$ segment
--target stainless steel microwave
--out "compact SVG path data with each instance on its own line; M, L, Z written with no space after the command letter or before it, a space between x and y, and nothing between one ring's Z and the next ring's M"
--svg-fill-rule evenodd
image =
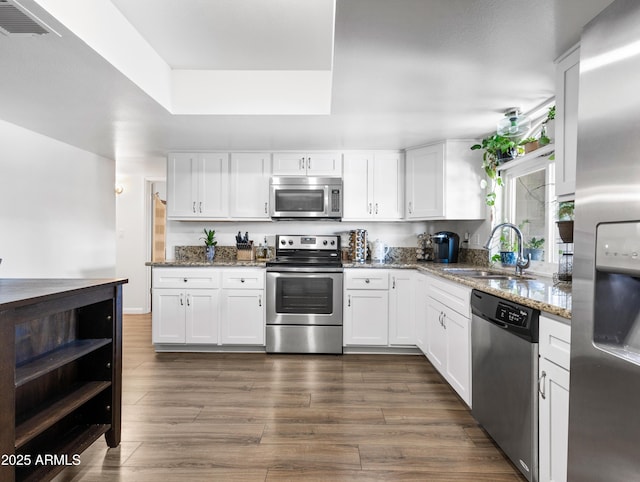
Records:
M270 181L270 213L272 218L279 219L297 219L301 218L318 219L342 219L343 187L342 178L313 177L301 176L273 176Z

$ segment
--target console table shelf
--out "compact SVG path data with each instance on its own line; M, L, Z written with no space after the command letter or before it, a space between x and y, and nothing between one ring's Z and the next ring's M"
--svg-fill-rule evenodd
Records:
M0 279L0 428L0 453L11 463L0 465L0 481L49 481L69 463L82 463L79 454L103 434L109 447L115 447L120 444L122 349L122 285L128 281L123 279L92 280ZM44 456L54 460L43 461Z

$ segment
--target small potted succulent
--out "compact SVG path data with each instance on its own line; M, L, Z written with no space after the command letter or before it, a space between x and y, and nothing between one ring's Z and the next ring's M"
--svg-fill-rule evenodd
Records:
M205 246L205 256L207 261L213 261L215 256L215 249L217 242L215 239L215 230L207 230L205 227L204 232L204 236L199 239L204 240Z
M539 148L539 140L534 137L529 137L522 140L518 143L518 145L524 147L524 153L527 154L534 151Z

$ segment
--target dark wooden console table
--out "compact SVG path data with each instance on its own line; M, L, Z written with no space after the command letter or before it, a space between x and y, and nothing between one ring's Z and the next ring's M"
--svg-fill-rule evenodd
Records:
M103 434L109 447L115 447L120 444L122 349L122 286L127 279L90 280L78 279L0 279L0 481L49 480L68 465L81 463L80 453Z

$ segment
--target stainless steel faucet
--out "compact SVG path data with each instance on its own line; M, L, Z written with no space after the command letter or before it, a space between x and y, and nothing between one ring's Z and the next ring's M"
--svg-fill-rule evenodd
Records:
M510 228L514 230L518 239L518 253L516 261L516 275L524 275L524 269L527 269L530 265L530 253L526 259L525 259L523 255L523 235L520 229L515 225L511 223L502 223L495 226L492 231L487 241L483 247L488 250L490 249L490 245L494 235L498 229L505 228Z

